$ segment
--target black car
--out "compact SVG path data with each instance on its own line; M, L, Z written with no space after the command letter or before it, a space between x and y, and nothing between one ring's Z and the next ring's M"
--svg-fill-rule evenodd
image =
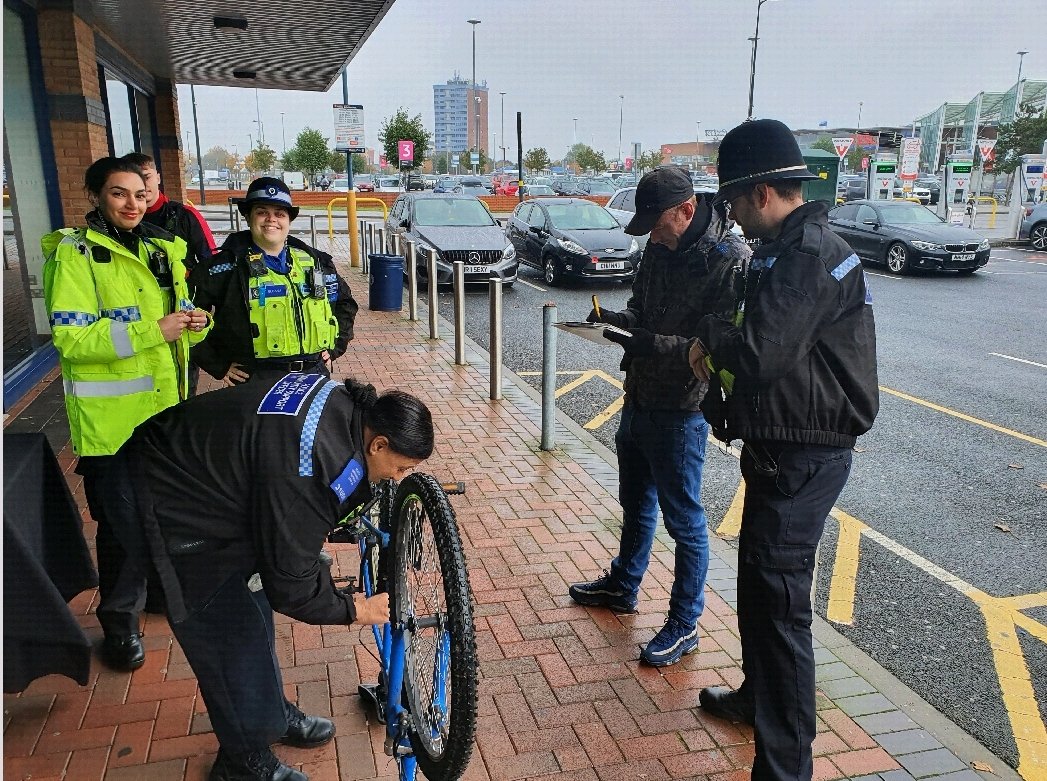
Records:
M566 276L608 279L632 279L642 254L636 240L625 233L615 218L605 209L589 200L557 197L523 202L514 211L506 225L505 234L515 247L519 261L542 270L547 284L554 286L560 284Z
M418 274L420 279L427 280L426 258L422 250L435 249L437 253L437 284L450 284L453 280L453 262L463 261L466 282L487 283L492 276L501 277L506 287L511 287L517 278L518 263L514 246L506 241L503 231L482 202L471 196L424 192L400 195L394 203L387 220L387 230L401 236L401 240L414 240L418 253Z
M909 201L879 201L861 200L839 206L828 213L830 228L849 243L858 257L887 265L889 272L902 275L916 269L939 270L955 270L964 275L972 274L988 262L991 249L988 240L970 229L947 223L926 207Z
M425 181L422 175L418 174L409 174L406 178L404 190L408 192L415 191L423 191L426 189L425 185Z
M846 182L842 190L842 196L844 201L850 202L856 200L865 199L867 196L867 182L864 177L859 179L851 179ZM841 191L838 188L838 197Z

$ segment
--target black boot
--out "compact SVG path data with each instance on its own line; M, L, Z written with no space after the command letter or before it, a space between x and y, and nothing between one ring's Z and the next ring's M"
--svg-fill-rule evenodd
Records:
M699 699L702 709L714 716L733 722L754 725L755 719L754 706L741 690L734 691L724 687L710 687L700 690Z
M145 652L140 639L142 633L135 633L128 636L106 636L101 647L101 656L104 663L111 668L121 671L132 671L142 666L145 660Z
M255 752L236 754L220 749L208 777L209 781L308 781L308 777L303 773L281 763L272 751L267 748Z
M289 720L287 732L279 741L284 744L300 748L314 748L328 743L335 736L335 725L331 720L317 716L308 716L294 705L289 703L291 714Z

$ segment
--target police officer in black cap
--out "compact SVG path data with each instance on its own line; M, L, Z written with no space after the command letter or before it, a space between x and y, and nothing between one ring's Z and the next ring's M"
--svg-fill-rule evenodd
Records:
M205 311L214 306L214 325L207 347L193 351L193 359L204 370L227 385L240 384L257 375L279 376L289 372L330 372L330 363L344 353L353 335L353 324L358 307L345 280L337 273L331 256L289 235L291 222L298 216L299 208L293 206L289 189L282 180L270 176L254 179L238 209L248 222L249 230L231 234L217 254L194 269L191 280L197 288L196 301Z
M791 130L776 120L748 121L730 131L719 145L720 189L717 196L748 236L762 241L752 258L733 318L711 316L702 319L688 357L696 376L713 380L702 408L716 436L725 441L743 439L741 470L746 486L738 556L738 617L745 677L740 689L706 688L699 694L702 707L714 715L755 726L756 752L752 775L754 781L810 781L813 772L812 745L816 730L811 591L817 546L828 514L847 481L855 438L869 429L878 410L875 334L872 302L860 261L844 241L828 229L826 204L802 201L802 181L811 178Z

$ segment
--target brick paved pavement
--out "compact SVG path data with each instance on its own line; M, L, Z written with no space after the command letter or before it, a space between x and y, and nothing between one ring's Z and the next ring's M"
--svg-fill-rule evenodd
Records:
M581 781L700 779L735 781L748 778L753 749L751 730L708 717L696 704L699 688L713 684L737 685L741 679L731 548L714 538L706 614L701 619L700 652L659 671L638 665L639 651L665 620L673 556L659 538L636 616L622 616L574 605L566 594L568 582L595 577L616 551L620 509L615 499L618 474L581 430L562 421L557 431L558 451L539 451L540 411L529 390L508 375L503 402L489 402L487 356L471 345L468 366L454 366L453 340L430 343L424 322L410 323L400 313L368 312L364 279L350 272L349 281L361 305L356 338L336 374L366 378L381 388L400 387L423 397L433 411L438 431L437 451L425 468L443 479L466 480L469 492L452 498L465 542L475 602L481 677L477 745L465 779L503 781L544 776ZM204 780L217 747L196 682L163 617L145 617L146 665L132 674L111 672L95 662L87 687L55 675L35 681L20 695L4 695L4 779L137 781ZM846 663L853 648L842 640L831 649L819 642L819 732L815 745L815 778L897 781L929 777L959 781L998 777L976 773ZM276 749L285 762L300 766L314 781L396 778L395 765L382 752L383 729L362 709L356 685L377 675L368 631L350 627L313 627L278 616L277 639L288 694L306 711L335 718L337 741L317 750ZM93 590L75 597L70 606L90 638L100 640ZM39 426L34 407L49 398L46 390L12 410L11 429ZM58 457L83 508L82 488L67 442ZM356 573L356 555L351 546L330 546L342 574ZM84 508L84 534L92 541L95 526Z

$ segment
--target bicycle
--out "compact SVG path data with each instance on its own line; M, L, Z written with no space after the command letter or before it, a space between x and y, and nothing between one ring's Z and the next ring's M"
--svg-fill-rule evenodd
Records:
M397 484L386 480L376 486L373 501L342 520L329 537L329 541L358 543L361 557L359 580L355 577L335 578L369 597L376 593L389 592L390 622L373 630L381 670L376 684L361 684L357 693L373 705L379 722L386 726L385 753L397 761L400 781L412 781L419 767L429 781L454 781L462 776L471 756L477 716L477 658L471 594L456 518L447 495L466 491L463 483L442 485L429 474L415 473Z

